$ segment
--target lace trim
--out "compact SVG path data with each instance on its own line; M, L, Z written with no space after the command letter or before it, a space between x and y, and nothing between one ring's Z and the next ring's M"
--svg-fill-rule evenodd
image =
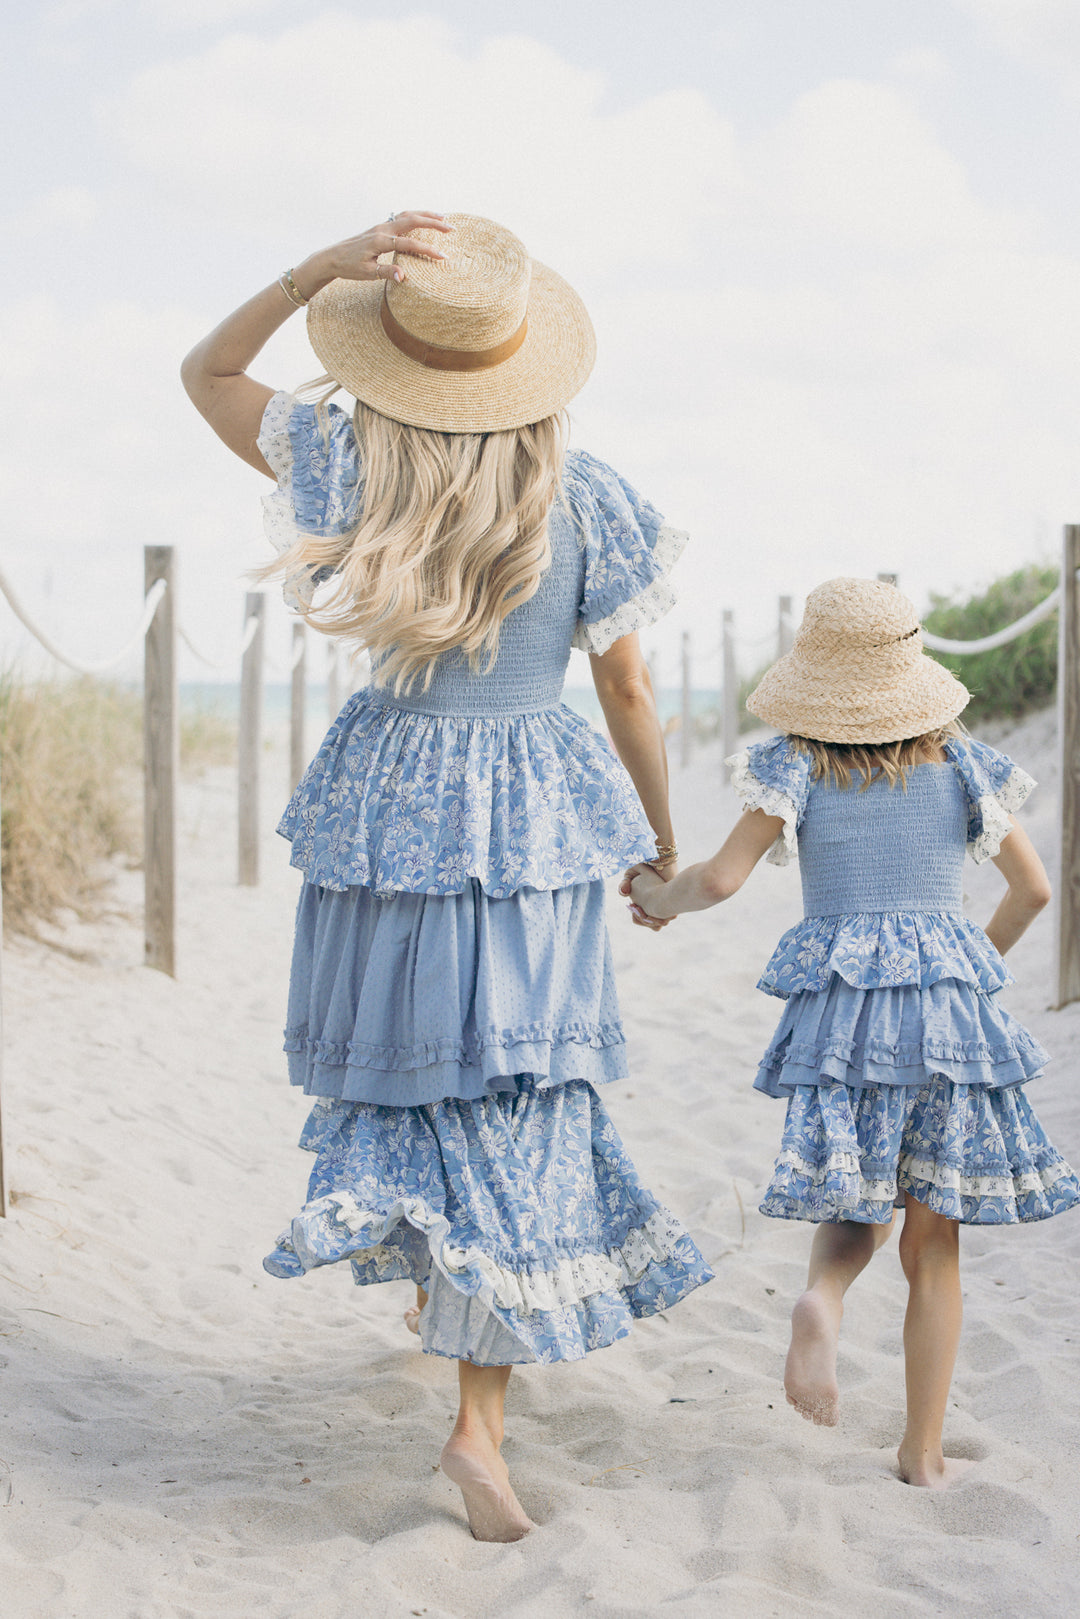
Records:
M595 654L603 654L618 639L655 623L675 606L676 597L666 577L686 546L689 537L686 532L664 525L660 530L651 555L662 571L646 588L602 619L590 624L579 621L572 642L573 648Z
M897 1179L904 1177L969 1197L1007 1197L1048 1190L1071 1171L1063 1159L1040 1170L1031 1170L1008 1176L964 1175L956 1167L918 1158L911 1154L902 1154L898 1161ZM896 1194L896 1181L868 1181L861 1176L858 1155L843 1151L832 1152L824 1165L810 1162L793 1150L784 1150L777 1159L777 1169L782 1166L793 1170L813 1187L819 1187L836 1174L858 1178L860 1198L872 1202L892 1202Z
M763 809L767 815L782 817L784 824L783 829L767 853L767 860L774 865L785 866L797 857L797 830L799 811L793 800L778 789L762 783L752 771L749 761L749 749L742 749L725 761L731 770L731 785L748 809Z
M278 480L275 490L262 498L265 535L279 556L291 548L301 533L296 524L293 485L293 457L288 427L296 401L292 395L278 391L267 403L256 444ZM303 611L311 606L315 585L309 570L299 570L282 581L282 593L286 606L293 611Z
M968 845L968 852L977 864L997 855L1004 840L1012 830L1009 816L1021 807L1036 785L1034 779L1019 767L1015 765L1009 777L995 793L985 795L978 800L977 808L981 823L981 831Z
M550 1271L516 1272L502 1266L475 1247L461 1248L444 1239L434 1257L448 1278L470 1273L479 1277L496 1304L519 1315L556 1311L571 1307L594 1295L635 1285L654 1264L672 1259L686 1231L672 1214L662 1207L641 1227L629 1231L621 1245L605 1253L563 1259ZM350 1194L336 1192L327 1201L336 1204L335 1219L355 1237L370 1225L386 1230L387 1218L360 1206ZM401 1205L411 1222L423 1230L447 1228L442 1217L433 1217L422 1203ZM378 1264L378 1244L364 1256Z

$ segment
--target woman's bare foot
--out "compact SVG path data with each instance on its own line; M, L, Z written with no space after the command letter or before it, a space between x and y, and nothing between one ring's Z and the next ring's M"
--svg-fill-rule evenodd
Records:
M418 1285L416 1291L416 1304L406 1308L403 1314L404 1322L409 1331L415 1334L419 1334L420 1330L419 1324L420 1316L427 1302L427 1294L423 1288Z
M812 1289L803 1294L795 1304L792 1314L792 1336L785 1367L784 1383L787 1400L804 1418L820 1425L836 1425L839 1415L839 1392L836 1374L836 1364L840 1319L838 1310Z
M902 1442L897 1454L901 1479L907 1484L935 1489L945 1489L956 1483L969 1472L976 1463L967 1459L945 1457L940 1453L925 1452L912 1447L909 1451Z
M535 1526L521 1507L510 1484L507 1467L490 1435L482 1430L463 1431L456 1428L444 1447L440 1459L442 1470L461 1490L472 1534L478 1541L511 1542L521 1539Z

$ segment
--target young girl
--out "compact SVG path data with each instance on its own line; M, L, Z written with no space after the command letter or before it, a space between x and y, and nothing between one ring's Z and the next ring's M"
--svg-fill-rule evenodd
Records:
M1010 1223L1048 1218L1080 1202L1080 1183L1046 1137L1021 1088L1045 1066L1047 1054L999 1003L998 992L1011 978L1002 958L1051 897L1044 869L1027 836L1012 817L1035 783L1006 757L966 735L956 721L970 694L923 651L916 612L897 589L875 581L840 577L812 591L793 650L768 671L746 706L784 734L735 756L734 784L748 806L718 854L664 884L645 866L628 871L622 887L636 909L656 920L711 906L738 891L763 853L783 865L798 851L806 915L780 942L758 985L788 1002L754 1084L788 1103L782 1149L760 1210L770 1216L817 1221L806 1291L795 1305L785 1379L788 1400L806 1418L825 1425L837 1422L836 1355L844 1292L889 1235L896 1205L905 1208L899 1252L910 1290L904 1333L908 1420L899 1450L900 1476L908 1483L942 1488L968 1464L942 1456L942 1426L961 1324L958 1233L960 1223ZM961 913L964 845L977 861L993 858L1008 890L984 933Z
M531 1529L501 1455L506 1387L514 1364L577 1359L624 1336L634 1318L667 1309L713 1274L685 1230L642 1184L594 1088L627 1073L604 911L604 877L642 858L675 873L663 739L636 634L673 603L666 576L685 539L608 466L565 445L565 407L589 376L595 351L591 322L576 292L502 227L478 216L408 213L312 254L232 313L189 354L182 372L190 396L228 447L277 484L265 505L289 600L312 623L368 648L374 681L347 700L280 823L302 874L286 1035L291 1080L317 1099L301 1141L316 1156L307 1199L264 1264L280 1278L343 1262L360 1284L411 1278L421 1289L408 1317L426 1352L458 1360L459 1411L441 1466L461 1490L476 1538L510 1542ZM320 406L256 382L246 372L271 334L302 306L325 375ZM621 765L600 735L559 700L572 645L585 649ZM325 401L341 387L352 397L348 411Z

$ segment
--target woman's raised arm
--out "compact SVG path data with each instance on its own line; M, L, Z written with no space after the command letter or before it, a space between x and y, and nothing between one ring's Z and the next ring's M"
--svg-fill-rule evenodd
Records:
M404 270L390 262L380 263L380 256L397 252L441 259L438 249L409 239L409 233L418 229L452 230L439 215L424 211L401 214L361 234L314 253L234 311L190 351L181 365L181 378L189 397L224 443L247 463L268 476L273 476L256 444L265 407L274 390L247 377L246 370L275 331L301 306L287 289L289 275L293 290L303 303L335 279L369 280L404 279Z

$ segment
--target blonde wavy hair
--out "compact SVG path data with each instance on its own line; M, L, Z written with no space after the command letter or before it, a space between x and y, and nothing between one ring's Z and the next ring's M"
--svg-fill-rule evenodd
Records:
M517 430L483 433L446 433L403 425L357 401L352 415L364 479L363 513L352 531L337 537L304 536L258 575L263 578L332 569L329 594L302 615L317 630L353 640L371 655L375 682L402 694L419 682L426 691L438 656L461 647L474 671L494 664L504 617L534 594L551 560L547 517L560 488L568 427L562 411ZM329 443L328 400L339 387L327 376L302 390L317 397L317 418Z
M954 720L941 727L917 737L884 744L835 744L793 735L790 739L797 751L809 754L811 759L811 779L834 783L841 789L850 788L856 775L863 777L858 791L863 791L880 775L888 781L890 789L898 785L905 791L910 772L917 764L935 762L946 739L967 735L965 728L959 720Z

